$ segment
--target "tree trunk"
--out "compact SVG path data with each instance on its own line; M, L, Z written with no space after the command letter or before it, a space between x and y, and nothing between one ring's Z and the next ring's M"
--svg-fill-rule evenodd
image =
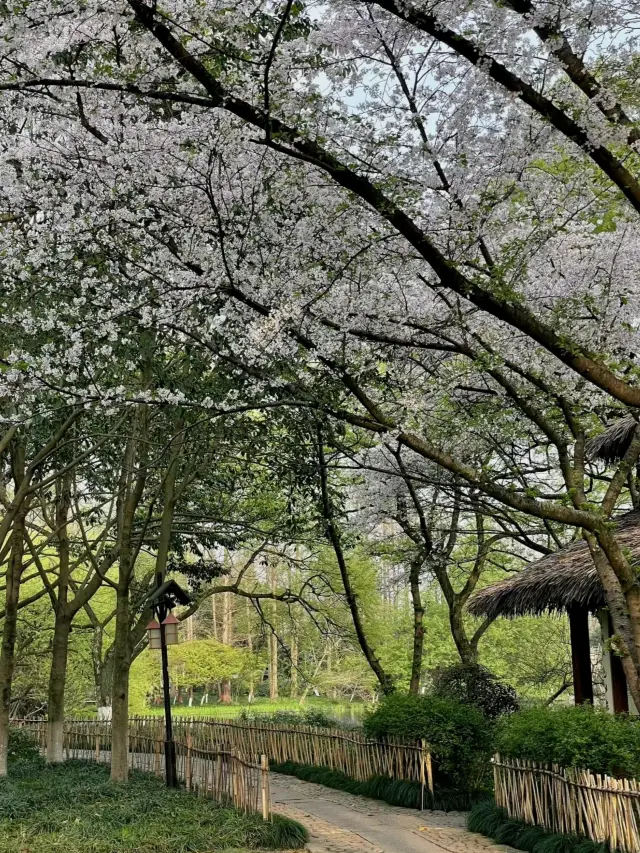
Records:
M231 704L232 700L231 691L231 682L229 678L224 678L226 679L222 679L220 687L220 703L226 705Z
M418 695L421 677L424 645L424 607L421 600L420 575L422 564L422 558L412 561L410 568L410 588L413 610L413 645L411 673L409 692L413 695Z
M68 654L69 638L71 630L72 615L68 608L68 597L70 578L70 549L68 533L68 517L71 500L71 476L67 474L57 486L56 515L59 566L57 590L55 596L55 619L48 693L48 717L47 762L60 764L63 760L63 735L65 706L64 701Z
M279 698L278 687L278 643L275 631L271 631L269 638L269 647L270 651L269 662L269 698L274 701Z
M11 540L11 550L6 576L5 612L0 660L0 777L7 774L9 724L12 681L15 663L15 647L17 635L17 619L25 540L25 522L27 511L26 502L15 515Z
M66 614L56 614L52 650L52 658L50 672L48 694L48 720L47 759L48 763L59 763L63 761L63 731L65 711L65 686L71 621Z
M217 617L216 596L214 593L211 598L212 620L212 627L213 637L217 642L218 638Z
M126 782L128 777L128 698L129 676L131 661L129 605L129 590L127 585L126 589L118 588L117 593L115 637L113 647L112 690L112 742L111 765L111 780L115 782Z
M269 637L269 696L272 701L277 700L279 696L278 691L278 642L276 632L277 604L274 598L271 608L271 631ZM276 577L275 566L270 566L270 580L272 593L275 594L276 588Z
M329 494L322 436L320 428L318 434L318 459L319 463L323 513L325 524L325 533L333 548L339 568L347 602L358 642L366 661L377 678L383 693L387 695L393 693L395 688L392 677L385 671L378 657L368 640L358 605L357 596L352 586L351 581L342 546L338 529L334 521L333 511Z
M225 592L222 596L223 613L222 614L222 643L229 646L233 644L232 600L231 593ZM221 680L219 698L221 703L226 705L231 704L232 700L231 691L231 682L229 678L225 678Z
M295 628L293 628L291 636L291 665L290 688L290 696L293 700L298 697L298 664L299 658L297 634Z
M463 615L463 606L456 596L452 601L448 602L449 610L449 619L452 636L462 663L468 666L472 666L477 665L478 659L477 648L472 645L468 638L464 624Z
M99 707L106 707L111 705L113 674L112 676L113 662L113 647L109 647L103 661L99 659L96 664L96 688L98 695L98 699ZM102 629L100 629L101 639L103 634Z
M251 608L250 601L247 597L245 600L246 606L247 634L247 648L252 654L253 650L253 638L251 626ZM251 674L248 687L248 703L253 702L254 694L254 685L253 674Z

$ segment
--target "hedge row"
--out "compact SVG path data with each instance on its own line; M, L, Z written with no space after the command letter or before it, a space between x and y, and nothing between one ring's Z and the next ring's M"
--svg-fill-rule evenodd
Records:
M492 800L474 806L469 814L467 827L470 831L478 833L490 838L501 844L508 845L526 853L610 853L607 845L594 842L583 837L550 833L541 827L532 825L510 818L505 810L497 807Z

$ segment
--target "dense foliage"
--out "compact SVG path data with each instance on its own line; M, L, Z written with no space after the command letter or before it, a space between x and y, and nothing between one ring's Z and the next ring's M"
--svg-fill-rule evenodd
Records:
M264 723L284 726L295 725L311 726L321 728L336 728L342 723L320 708L312 708L296 710L277 710L270 713L262 713L247 709L243 709L239 717L244 721L250 722L259 721Z
M368 737L377 739L391 737L409 741L423 740L428 746L434 759L434 774L437 787L469 792L481 788L485 782L493 743L491 727L481 712L476 708L453 699L434 696L418 696L397 694L386 698L364 719L364 728Z
M127 784L115 785L108 780L108 767L75 761L57 766L46 765L41 761L16 761L11 768L11 777L0 781L0 831L2 835L2 850L9 853L28 850L32 853L134 853L173 853L181 849L201 853L224 848L275 849L302 847L306 841L306 831L295 821L277 815L270 823L255 815L246 814L180 790L167 789L162 781L148 774L134 772Z
M9 761L16 761L35 760L39 758L40 752L39 748L32 734L26 729L15 728L11 727L9 735Z
M498 726L496 747L501 754L546 763L556 763L566 767L576 767L610 775L640 778L640 720L622 715L613 715L602 709L585 705L578 707L540 708L524 710L503 719Z
M433 675L433 694L453 699L478 707L489 720L519 710L519 703L515 689L509 685L501 683L487 668L479 665L472 666L462 664L436 670Z
M497 807L491 800L473 806L468 818L468 829L493 839L498 842L528 853L610 853L607 844L594 842L585 838L573 835L562 835L551 833L539 826L534 826L509 817L506 811Z
M50 760L62 758L62 719L70 707L112 704L114 780L126 780L128 700L159 699L157 661L142 652L154 579L172 571L187 579L197 606L227 602L206 625L200 620L171 665L177 704L217 692L222 702L277 691L367 700L394 689L420 694L427 671L440 664L483 662L514 683L539 698L558 696L571 685L565 642L558 653L510 639L498 653L485 647L503 631L465 610L477 588L574 539L594 560L613 619L612 643L640 708L640 596L634 561L614 518L640 506L640 388L638 383L640 215L636 14L633 2L554 2L331 0L323 3L174 0L163 8L148 0L68 0L11 0L0 5L0 336L0 457L3 638L0 659L0 775L5 774L9 717L19 708L50 717ZM480 729L474 703L495 718L514 697L455 677L440 696L416 702L412 733L430 740L443 780L469 788L492 728ZM590 441L623 421L625 442L598 459ZM411 729L398 699L398 719L387 729ZM433 638L436 612L447 643ZM232 616L231 596L249 608Z

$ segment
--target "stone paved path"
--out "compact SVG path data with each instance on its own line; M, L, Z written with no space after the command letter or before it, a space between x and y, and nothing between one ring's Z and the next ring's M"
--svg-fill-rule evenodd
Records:
M465 831L465 815L454 812L423 811L394 807L379 801L357 796L275 773L270 773L273 810L296 819L306 826L311 836L308 846L311 853L446 853L517 853L511 848L496 844L483 837Z

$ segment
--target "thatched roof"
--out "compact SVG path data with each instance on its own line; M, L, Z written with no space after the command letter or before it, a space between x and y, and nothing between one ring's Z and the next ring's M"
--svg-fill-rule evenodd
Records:
M579 540L552 554L530 564L516 575L481 590L471 598L468 607L471 615L495 618L499 616L512 617L528 615L539 615L546 612L562 612L573 606L583 606L594 612L605 606L604 592L592 561L586 542ZM640 562L640 512L634 511L618 518L618 540L622 546L628 548L634 560Z
M609 463L620 461L623 457L630 445L634 431L638 423L634 417L628 415L615 422L597 437L588 441L585 447L587 456L591 458L597 458Z

